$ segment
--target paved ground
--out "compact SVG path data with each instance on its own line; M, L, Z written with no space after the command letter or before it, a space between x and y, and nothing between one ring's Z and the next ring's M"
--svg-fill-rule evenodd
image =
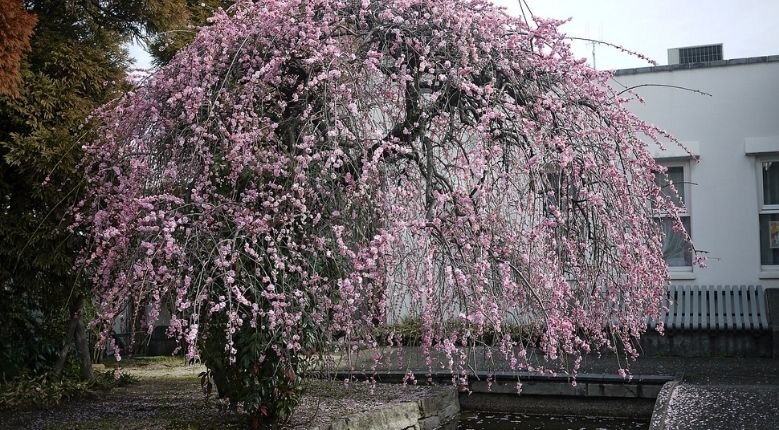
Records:
M670 430L726 429L731 430L779 430L779 359L715 358L666 360L648 357L645 366L658 365L662 364L673 370L681 382L673 391L668 407L664 428Z
M222 430L246 428L237 414L229 410L223 402L213 399L206 402L200 388L198 374L203 368L199 366L183 366L183 360L163 359L160 364L154 359L122 362L126 371L140 377L139 383L105 392L96 393L90 397L66 402L60 405L45 409L0 410L0 430ZM378 384L374 388L367 384L311 380L306 382L306 391L297 410L284 429L302 430L333 421L345 415L369 411L397 403L420 399L445 388L405 385Z
M670 398L665 428L674 430L721 429L779 429L779 360L763 358L700 358L644 357L629 364L633 375L669 375L680 381ZM21 429L173 429L191 428L193 422L198 423L198 428L225 428L226 423L237 425L237 417L214 404L209 405L204 402L196 376L201 369L177 365L139 366L132 371L143 378L141 384L119 389L94 399L70 403L45 411L0 411L0 428ZM381 404L404 400L420 392L397 391L384 385L389 391L373 396L367 388L353 387L346 389L341 383L334 389L320 389L307 398L294 426L307 427L309 418L315 415L325 420L340 416L349 411L355 412L374 408ZM616 358L607 355L600 358L588 358L580 372L586 374L615 375L619 367ZM391 361L379 368L399 370L425 370L424 361L418 349L407 348L402 361ZM503 371L500 361L482 362L476 370ZM354 358L351 364L356 369L369 368L372 363L369 358L363 356ZM437 360L435 370L443 370ZM424 387L411 387L411 391Z
M682 384L676 387L672 394L664 424L664 429L673 430L725 429L732 430L779 430L779 385L740 385L718 384Z

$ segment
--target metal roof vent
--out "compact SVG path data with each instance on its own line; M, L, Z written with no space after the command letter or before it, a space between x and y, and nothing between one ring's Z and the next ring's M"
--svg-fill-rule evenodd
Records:
M723 60L723 44L713 44L709 45L676 48L668 49L668 65L679 64L685 64L702 63Z

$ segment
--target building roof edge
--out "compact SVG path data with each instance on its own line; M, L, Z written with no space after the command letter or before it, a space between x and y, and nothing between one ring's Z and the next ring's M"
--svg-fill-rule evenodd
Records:
M621 76L647 73L662 72L668 72L682 70L688 70L704 68L720 67L740 65L758 64L779 62L779 55L769 55L771 56L750 57L699 63L678 64L644 67L636 68L618 69L614 71L614 76Z

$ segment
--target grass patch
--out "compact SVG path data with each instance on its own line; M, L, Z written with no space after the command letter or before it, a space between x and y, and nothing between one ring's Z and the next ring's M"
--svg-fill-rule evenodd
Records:
M120 361L113 360L106 360L103 364L108 368L134 368L157 367L167 367L171 368L180 367L185 364L184 358L180 356L154 356L150 357L136 357L124 358Z

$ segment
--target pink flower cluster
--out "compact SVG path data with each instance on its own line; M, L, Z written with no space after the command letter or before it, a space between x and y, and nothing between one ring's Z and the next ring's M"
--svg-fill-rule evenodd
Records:
M664 133L634 117L608 84L610 73L594 70L573 55L555 20L530 23L508 16L485 0L270 0L238 2L231 10L219 12L193 42L139 88L95 114L101 126L86 150L87 193L77 209L93 245L83 262L92 275L102 322L108 326L129 301L150 302L157 313L163 300L171 300L177 312L170 328L195 354L213 315L226 316L226 352L236 354L231 335L246 327L268 334L260 350L304 352L306 327L316 326L337 348L376 347L381 327L408 317L419 317L429 366L434 366L432 350L447 356L446 366L464 373L469 349L490 334L514 369L532 369L536 350L552 361L618 345L634 356L631 338L644 332L646 319L659 317L666 276L661 233L653 217L658 211L677 219L679 208L659 190L654 177L663 173L646 150L646 141L677 144Z

